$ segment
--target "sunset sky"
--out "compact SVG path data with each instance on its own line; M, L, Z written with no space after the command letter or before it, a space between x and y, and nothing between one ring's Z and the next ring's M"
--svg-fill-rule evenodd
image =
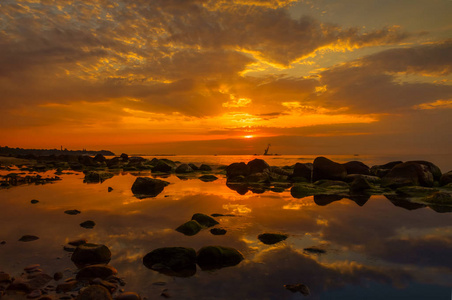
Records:
M29 148L108 149L118 153L232 154L261 152L270 142L275 152L284 154L413 153L452 154L452 0L144 0L0 0L0 146Z

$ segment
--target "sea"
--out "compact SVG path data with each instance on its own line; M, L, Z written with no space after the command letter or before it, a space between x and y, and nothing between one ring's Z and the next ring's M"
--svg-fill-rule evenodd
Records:
M189 176L157 175L147 171L137 172L116 171L113 177L101 183L84 183L84 173L64 170L59 181L43 185L27 184L0 189L0 271L18 277L28 265L38 264L43 271L51 275L61 271L64 276L61 282L75 276L78 270L71 260L69 241L84 239L91 243L104 244L111 250L112 258L108 264L116 268L125 285L119 288L125 291L136 292L146 299L311 299L450 299L452 284L452 207L415 204L389 196L377 195L366 198L340 198L320 199L313 196L298 198L292 196L290 190L238 191L227 185L224 173L220 167L232 163L260 158L275 166L289 166L299 162L313 162L315 155L272 156L234 155L178 156L149 156L187 163L212 165L217 181L205 182L199 179L200 173ZM237 265L205 271L198 267L192 275L170 275L147 268L143 263L143 257L153 250L164 247L189 247L197 251L203 247L215 245L234 248L242 253L244 260ZM416 156L324 155L337 162L359 160L370 166L398 160L428 160L439 166L444 173L452 169L452 162L449 155ZM226 230L225 235L213 235L208 227L193 236L187 236L174 229L190 220L195 213L216 214L217 227ZM170 182L156 197L138 198L130 191L136 177L153 177ZM276 233L286 235L286 239L275 244L265 244L257 237L264 233ZM290 291L286 286L302 284L309 288L309 296ZM55 171L26 173L22 175L55 176ZM18 241L23 235L33 235L39 238L29 242ZM96 223L91 230L79 225L88 219ZM25 295L7 295L1 299L26 299ZM0 175L21 171L15 167L10 170L0 170ZM76 209L82 213L70 216L64 212ZM59 282L51 281L55 287Z

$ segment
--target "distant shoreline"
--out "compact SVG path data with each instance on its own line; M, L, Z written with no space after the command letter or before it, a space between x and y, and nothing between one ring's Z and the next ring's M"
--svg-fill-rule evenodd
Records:
M90 150L82 149L84 150L53 149L35 149L15 148L11 148L7 146L3 147L0 146L0 156L13 156L34 155L38 156L55 155L94 155L101 154L105 156L115 156L115 153L108 150Z

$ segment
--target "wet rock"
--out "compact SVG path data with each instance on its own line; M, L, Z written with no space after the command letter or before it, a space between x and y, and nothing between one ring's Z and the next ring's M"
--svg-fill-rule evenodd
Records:
M386 187L394 189L399 187L406 186L424 186L429 187L433 186L433 176L426 166L415 162L407 162L405 163L399 164L392 168L389 173L382 178L381 185L382 187Z
M427 202L428 203L444 205L452 205L452 194L451 192L441 191L437 191L439 192L434 192L434 193L424 198L423 201Z
M277 243L287 239L288 236L284 234L270 233L259 234L258 239L263 243L269 245Z
M192 163L187 164L192 168L192 170L196 171L200 169L194 164Z
M91 285L80 291L82 292L77 296L76 300L111 300L113 299L108 289L100 285Z
M18 241L25 242L29 242L34 241L39 239L39 237L32 235L25 235L21 237Z
M214 228L210 229L210 232L214 235L225 235L227 231L225 229L221 228Z
M73 240L68 242L69 245L76 246L82 245L87 243L87 240L85 239L76 239L78 240Z
M395 195L385 194L383 195L389 200L396 206L401 207L408 210L414 210L422 208L425 208L426 206L425 204L410 202L412 201L407 200L406 196Z
M350 192L355 194L357 193L361 193L372 188L372 187L365 177L356 177L352 183L350 185Z
M188 236L192 236L198 233L202 228L202 227L197 221L193 220L191 220L181 225L175 229L175 230Z
M439 191L438 189L434 188L425 187L417 186L405 186L396 189L396 193L400 195L405 196L408 198L413 198L424 197L432 194Z
M194 170L187 164L183 164L179 165L176 169L175 172L179 174L192 173Z
M320 248L314 247L310 247L302 249L306 252L314 254L325 254L326 252L325 250Z
M41 290L37 289L35 290L34 290L27 294L27 298L31 299L35 299L41 296L42 296L42 294Z
M108 192L114 191L113 190L113 188L112 187L108 187Z
M196 261L199 266L204 270L208 270L217 269L225 267L234 266L240 263L244 258L242 254L237 250L233 248L220 246L207 246L201 248L197 253Z
M311 182L312 176L313 164L309 163L296 163L294 167L293 173L291 177L291 178L295 179L294 181L298 182L302 181Z
M66 293L75 290L78 286L79 285L77 281L75 280L72 280L58 284L56 288L56 292L61 292Z
M255 159L248 162L247 165L249 168L250 175L251 174L258 173L263 173L264 171L268 171L270 167L268 164L268 163L261 159Z
M245 177L249 175L250 173L250 169L248 165L243 162L239 162L241 163L233 163L226 167L226 175L228 179L233 179L239 176L243 176Z
M78 210L74 209L72 210L68 210L64 211L65 214L74 215L76 215L82 213Z
M160 160L157 161L152 169L152 172L157 172L170 173L175 165L170 163L169 161L160 159Z
M302 198L314 195L323 191L324 190L319 187L314 186L307 184L299 183L295 183L292 187L290 191L291 195L295 198Z
M123 153L120 155L120 159L124 162L128 162L129 160L129 156L127 154Z
M82 266L100 264L106 264L110 261L111 257L111 253L107 246L95 244L87 243L88 244L79 245L73 253L70 259L78 266Z
M114 299L119 300L140 300L142 299L139 294L138 294L134 292L126 292L119 295Z
M159 272L164 274L178 276L186 277L194 275L196 271L196 254L195 250L191 248L181 247L165 247L163 248L159 248L152 251L145 255L143 259L143 264L148 268Z
M63 273L61 272L58 272L54 273L53 279L56 281L58 281L63 278Z
M314 185L325 189L349 189L349 184L343 181L331 180L320 180L315 182L314 181Z
M80 222L80 226L87 229L91 229L94 228L95 224L95 222L91 220L86 220L88 221L85 221L81 223Z
M419 161L408 161L420 164L426 167L426 168L433 176L434 181L440 181L442 174L442 173L439 167L432 163L431 162L418 160Z
M370 168L366 165L363 163L359 161L351 161L344 164L343 164L346 169L347 174L355 174L370 175Z
M403 163L402 161L393 161L383 165L376 165L371 167L370 170L371 175L377 176L381 178L388 174L391 169L397 165Z
M447 185L451 183L452 183L452 171L449 171L449 172L442 174L442 176L440 178L440 185L443 186Z
M206 227L211 227L215 225L219 224L216 220L209 216L201 213L197 213L192 216L192 220L194 220L198 222L201 226Z
M106 180L113 177L115 175L114 174L110 172L98 171L89 171L85 173L84 182L89 183L101 183Z
M352 182L357 178L363 178L367 180L370 184L374 184L376 185L380 184L381 180L381 178L377 176L368 175L356 174L350 174L346 176L345 181L346 182L350 183Z
M269 184L270 182L268 173L260 172L256 172L258 173L253 173L249 175L246 177L246 181L250 183L265 183Z
M248 184L240 183L235 183L227 182L226 185L229 189L236 191L238 194L243 195L244 195L249 191Z
M318 157L314 160L313 164L312 181L317 181L322 179L337 180L344 180L347 174L346 168L342 165L338 163L332 161L324 157Z
M212 171L212 169L209 165L205 164L202 164L199 168L200 171Z
M214 181L218 179L219 178L214 175L203 175L199 177L200 180L206 182L210 182Z
M284 285L285 288L294 293L299 292L305 296L309 296L310 295L310 291L308 287L306 285L302 284L291 284L287 285Z
M33 204L39 203L39 201L34 199L30 201L32 205Z
M150 197L154 197L161 193L166 186L169 185L169 182L157 179L150 178L146 177L138 177L133 184L131 189L132 189L133 194L145 195Z
M104 162L108 161L107 160L103 155L99 153L100 154L96 154L96 156L92 159L95 161L100 163Z
M96 264L98 265L91 265L84 267L80 269L76 276L77 281L78 280L87 280L97 278L106 279L111 276L117 274L117 270L114 268L110 266L101 264Z

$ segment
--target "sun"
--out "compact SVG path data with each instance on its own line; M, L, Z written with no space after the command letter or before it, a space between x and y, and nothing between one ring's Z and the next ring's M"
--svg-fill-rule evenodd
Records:
M245 139L249 139L255 137L252 135L248 135L244 136Z

